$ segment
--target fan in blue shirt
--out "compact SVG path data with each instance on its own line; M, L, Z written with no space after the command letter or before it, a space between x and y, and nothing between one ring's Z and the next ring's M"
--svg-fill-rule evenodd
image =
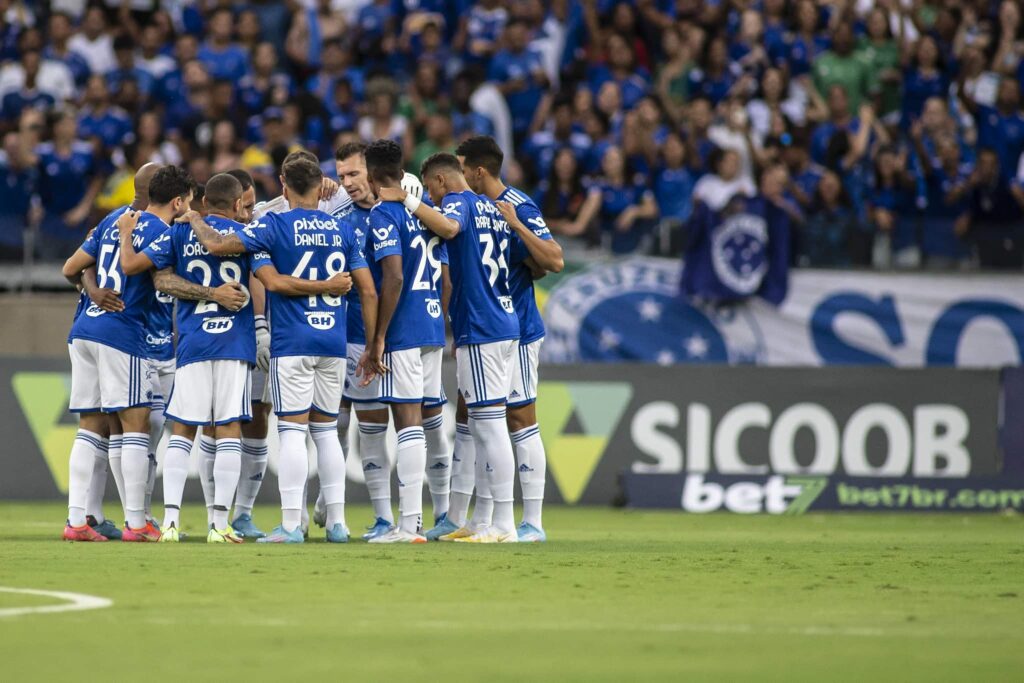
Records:
M505 42L508 48L496 53L489 66L489 80L495 81L507 101L512 118L513 131L518 135L525 134L531 123L548 83L539 53L528 48L529 37L528 26L524 20L512 20L505 29Z
M233 26L234 22L231 10L223 7L215 10L210 18L208 28L209 40L198 49L198 58L212 78L216 80L227 80L237 84L248 71L248 54L244 48L232 42Z

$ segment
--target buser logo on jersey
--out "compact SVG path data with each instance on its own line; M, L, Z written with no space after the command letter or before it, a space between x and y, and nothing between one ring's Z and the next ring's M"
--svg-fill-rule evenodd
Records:
M325 312L306 312L307 323L316 330L328 330L334 327L335 323L335 316L334 312L329 311Z

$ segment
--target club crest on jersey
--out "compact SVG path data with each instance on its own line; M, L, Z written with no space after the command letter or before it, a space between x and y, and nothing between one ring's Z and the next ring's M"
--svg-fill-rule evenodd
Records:
M319 330L328 330L333 328L335 324L335 313L331 311L320 312L319 311L304 312L307 319L307 323L313 328Z
M426 299L426 308L427 312L432 318L437 319L442 315L442 310L439 299Z
M217 317L215 318L210 318L203 321L201 328L204 331L211 334L222 334L233 328L233 318L229 317Z

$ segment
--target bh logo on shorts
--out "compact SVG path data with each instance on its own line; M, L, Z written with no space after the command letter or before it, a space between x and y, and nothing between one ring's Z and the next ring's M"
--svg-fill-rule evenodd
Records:
M329 312L306 312L307 323L313 328L319 330L328 330L334 327L335 323L335 313Z
M233 326L233 319L229 317L218 317L205 320L202 324L201 329L207 333L216 334L220 334L229 331Z

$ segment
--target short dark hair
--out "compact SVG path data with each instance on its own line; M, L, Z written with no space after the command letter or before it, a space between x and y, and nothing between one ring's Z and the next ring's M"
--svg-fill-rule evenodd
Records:
M466 168L483 167L492 177L499 178L504 155L494 138L481 135L468 138L458 145L455 155L464 157Z
M364 153L368 174L375 179L401 180L403 174L402 169L403 156L401 147L394 140L382 139L370 143L366 148Z
M323 172L318 164L306 158L297 158L283 164L282 173L286 186L303 196L322 184Z
M205 184L201 183L197 183L193 190L192 203L201 202L205 198L206 192L206 188Z
M282 174L284 165L288 164L294 161L301 159L309 160L318 165L319 165L319 160L317 156L311 152L305 149L298 149L288 153L285 157L282 163Z
M241 184L243 193L254 186L254 182L250 173L243 169L233 169L225 172L235 178Z
M337 161L341 161L357 155L365 155L368 145L361 141L354 141L342 144L336 151L335 157Z
M241 197L243 190L241 183L230 173L221 173L214 176L206 183L205 190L206 203L210 208L226 209L231 210L235 202Z
M159 205L167 204L176 198L185 196L196 189L196 183L186 170L177 166L168 165L161 168L154 174L149 186L149 198L151 203Z
M455 171L462 175L462 168L456 156L450 153L444 152L439 152L430 156L422 163L420 171L422 177L426 177L433 172Z

